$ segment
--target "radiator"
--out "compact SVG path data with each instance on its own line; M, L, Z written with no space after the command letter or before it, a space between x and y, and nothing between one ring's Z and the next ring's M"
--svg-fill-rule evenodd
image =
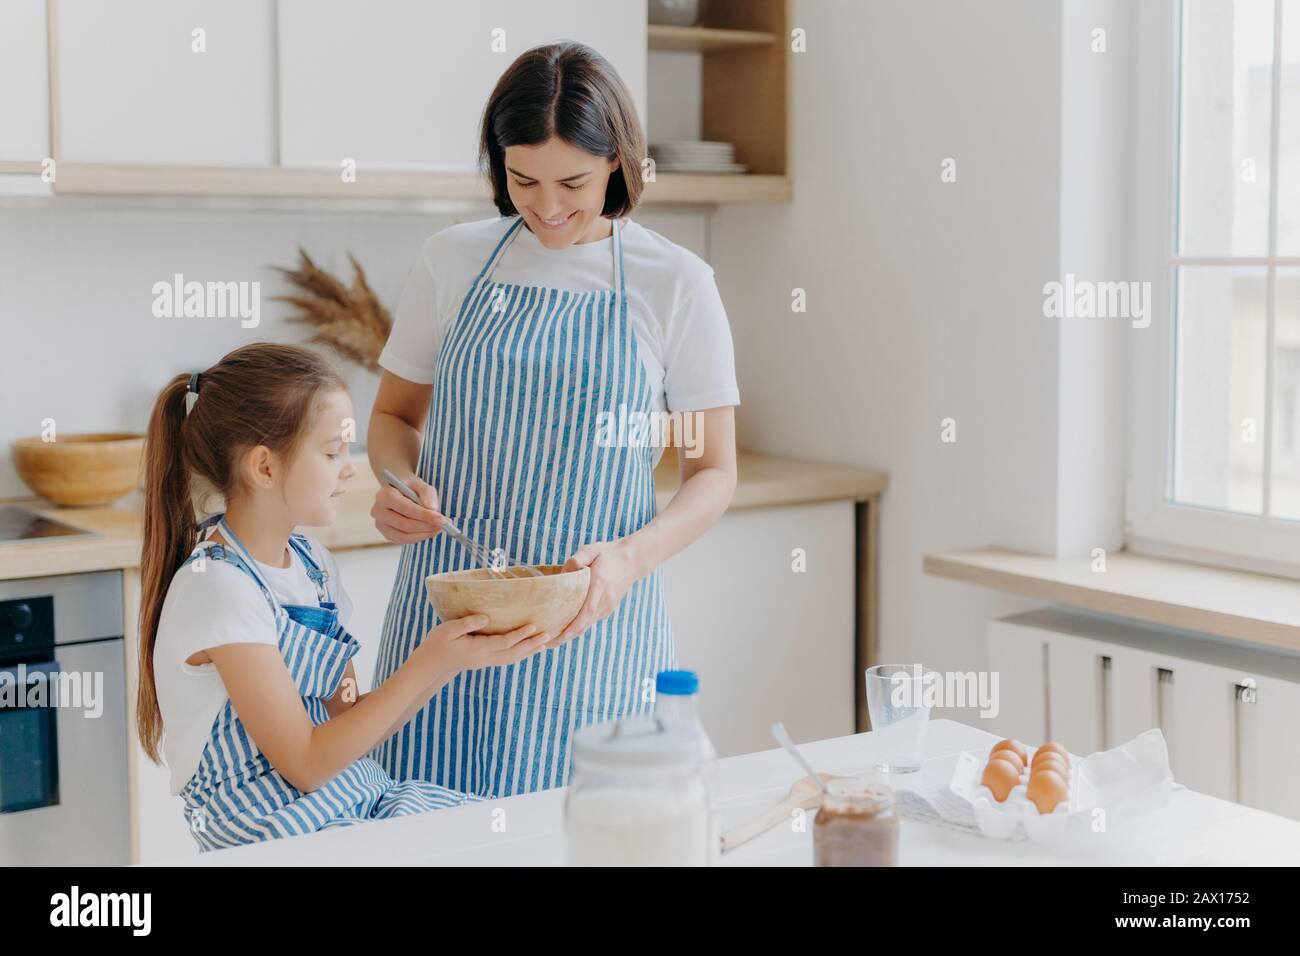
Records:
M1206 636L1092 617L1051 607L990 621L988 631L989 669L999 673L999 713L990 720L992 732L1034 744L1050 739L1059 741L1072 753L1084 755L1124 743L1143 730L1159 726L1165 735L1176 780L1191 789L1300 820L1300 655L1263 650Z

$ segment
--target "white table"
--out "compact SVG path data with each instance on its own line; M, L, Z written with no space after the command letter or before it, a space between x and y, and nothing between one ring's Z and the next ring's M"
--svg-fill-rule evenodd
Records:
M951 829L903 820L900 842L902 865L1293 865L1300 861L1300 822L1178 788L1163 809L1103 833L1089 833L1064 846L993 840ZM168 861L160 865L222 866L303 865L556 865L564 863L563 790L551 790L493 801L385 820ZM717 766L723 828L760 813L781 799L800 771L780 749L724 759ZM811 812L804 832L783 824L723 857L724 865L809 865L812 859ZM874 759L872 734L860 734L800 746L818 771L852 773L868 767ZM990 746L997 737L955 721L934 720L926 731L926 759Z

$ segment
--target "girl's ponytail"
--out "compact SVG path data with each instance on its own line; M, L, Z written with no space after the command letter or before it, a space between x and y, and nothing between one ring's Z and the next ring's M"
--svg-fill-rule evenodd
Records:
M302 347L272 343L253 343L232 351L198 377L189 415L186 410L189 375L177 375L164 387L155 403L147 429L144 458L145 479L137 704L137 732L144 751L157 763L163 729L155 682L153 657L163 606L171 580L198 543L192 483L197 478L203 491L214 491L229 501L241 491L236 464L243 452L260 445L288 458L311 426L319 394L332 389L347 390L343 379L320 355Z
M163 602L172 577L196 545L197 528L191 496L190 474L182 450L182 430L186 417L185 404L189 376L179 374L165 386L155 403L147 429L144 462L145 477L142 556L137 705L137 731L144 751L158 763L162 726L153 672L153 652Z

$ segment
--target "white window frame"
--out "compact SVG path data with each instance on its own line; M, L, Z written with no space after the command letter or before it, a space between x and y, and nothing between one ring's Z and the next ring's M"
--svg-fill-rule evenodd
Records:
M1131 259L1138 277L1151 280L1151 325L1132 334L1130 466L1126 495L1126 547L1138 552L1300 578L1300 522L1269 517L1269 481L1265 482L1263 516L1251 516L1174 503L1170 499L1172 487L1174 363L1173 308L1175 266L1230 264L1267 267L1300 265L1300 258L1260 257L1175 257L1177 220L1180 26L1178 0L1161 0L1140 5L1136 73L1139 85L1133 132L1133 243ZM1278 205L1278 144L1282 30L1275 30L1271 106L1269 252L1276 252ZM1270 267L1267 291L1267 353L1265 378L1264 475L1272 474L1273 351L1276 284ZM1283 0L1274 0L1274 16L1279 17ZM1288 9L1294 19L1298 5L1293 3Z

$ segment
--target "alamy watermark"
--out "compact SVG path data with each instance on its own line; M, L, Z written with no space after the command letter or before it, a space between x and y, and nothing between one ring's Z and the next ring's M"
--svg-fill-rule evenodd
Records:
M175 273L171 282L161 281L154 283L151 290L153 294L152 313L156 318L240 318L241 328L256 328L260 323L260 281L186 281L182 273Z
M20 663L12 670L0 671L0 709L55 707L65 709L83 709L85 717L98 718L103 714L103 672L69 672L46 669L39 665L30 668L24 663Z
M979 716L988 719L996 717L999 712L999 671L944 672L926 671L918 664L906 669L900 669L890 674L887 679L893 685L890 690L890 701L896 707L953 708L980 708Z
M1043 315L1049 318L1114 318L1129 319L1133 328L1145 328L1150 325L1151 285L1150 281L1104 282L1077 279L1073 273L1065 275L1065 282L1049 281L1043 285Z
M599 447L667 447L671 445L682 447L687 458L697 458L704 454L704 416L702 412L656 411L630 411L624 403L615 411L599 411L596 417L596 442Z
M152 895L148 892L83 892L74 883L68 892L55 893L51 896L49 922L52 927L119 927L130 928L135 936L150 936Z

